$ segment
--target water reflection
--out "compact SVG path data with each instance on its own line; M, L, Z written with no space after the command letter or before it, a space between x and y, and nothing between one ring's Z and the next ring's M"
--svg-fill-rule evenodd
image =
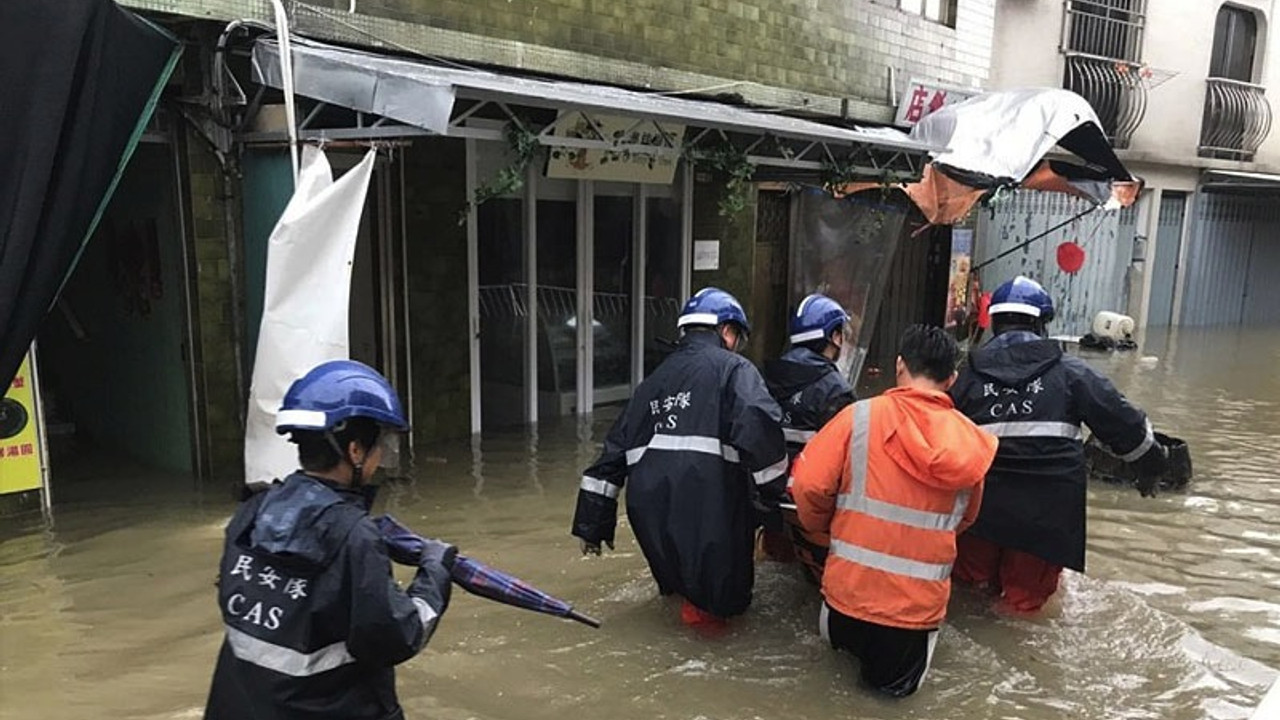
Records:
M605 621L600 632L460 594L427 653L402 668L399 687L410 718L824 718L1245 718L1280 666L1280 498L1280 372L1280 332L1197 331L1147 339L1141 353L1091 359L1151 414L1156 426L1191 442L1197 475L1189 492L1144 500L1133 491L1098 484L1090 489L1089 576L1071 575L1043 619L997 617L982 596L957 595L930 676L916 696L896 703L859 691L852 662L823 646L815 631L818 598L793 566L761 565L754 608L725 638L707 641L680 628L675 608L658 596L623 517L616 552L584 560L567 530L581 470L592 461L611 420L607 414L420 450L415 481L389 484L380 503L421 532L450 538L471 555L525 578ZM55 527L9 525L0 544L0 718L198 718L220 637L212 583L223 523L232 509L221 490L194 495L185 482L99 477L64 492Z

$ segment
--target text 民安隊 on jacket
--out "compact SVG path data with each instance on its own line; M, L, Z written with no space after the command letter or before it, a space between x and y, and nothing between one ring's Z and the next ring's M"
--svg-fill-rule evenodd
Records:
M396 694L393 666L415 655L429 639L447 603L448 578L425 578L421 571L408 594L396 585L383 539L367 514L365 496L299 473L244 502L228 524L218 584L218 600L225 625L225 636L216 665L205 718L209 720L286 720L341 718L392 720L403 716Z
M973 353L951 392L958 409L987 431L1002 439L987 480L984 508L970 532L998 545L1034 554L1048 562L1079 571L1085 569L1086 471L1082 425L1087 425L1096 436L1123 458L1135 461L1151 449L1156 439L1144 413L1127 401L1111 382L1081 359L1065 354L1057 342L1040 338L1031 333L1013 332L1001 335Z
M625 483L628 519L662 593L679 593L698 606L723 618L739 614L749 605L754 577L752 550L755 521L751 505L752 491L779 498L785 490L788 463L780 425L780 409L770 396L758 371L745 359L722 348L718 337L709 331L686 334L675 351L639 386L606 438L600 459L584 472L572 528L575 535L591 542L614 541L618 497Z

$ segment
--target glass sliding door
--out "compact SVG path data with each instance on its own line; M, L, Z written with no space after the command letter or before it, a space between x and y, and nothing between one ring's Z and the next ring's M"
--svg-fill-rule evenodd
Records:
M632 295L632 255L635 199L633 185L596 182L594 186L593 231L593 291L592 303L593 373L594 405L623 402L630 397L630 386Z

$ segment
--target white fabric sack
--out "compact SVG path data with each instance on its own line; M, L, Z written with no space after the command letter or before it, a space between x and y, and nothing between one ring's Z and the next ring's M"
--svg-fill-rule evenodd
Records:
M264 305L254 365L246 422L245 454L246 484L268 483L298 469L296 446L275 431L275 419L284 395L291 383L321 362L349 357L348 327L351 272L358 231L376 155L373 151L335 183L331 167L322 149L304 147L296 190L268 241Z

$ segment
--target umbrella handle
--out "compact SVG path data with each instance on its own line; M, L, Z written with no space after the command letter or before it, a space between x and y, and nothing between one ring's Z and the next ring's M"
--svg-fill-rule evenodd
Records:
M597 629L601 627L601 622L593 617L583 614L571 609L566 616L567 618L584 624Z

